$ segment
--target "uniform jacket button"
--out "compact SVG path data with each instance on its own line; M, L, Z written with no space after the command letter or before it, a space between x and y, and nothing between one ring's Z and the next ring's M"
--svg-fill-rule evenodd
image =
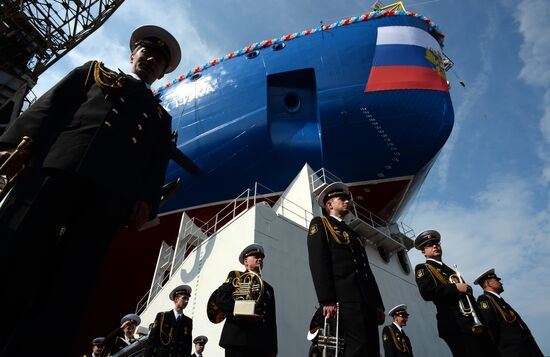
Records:
M147 119L148 117L147 113L143 112L142 115L145 116L143 117Z
M132 139L131 139L134 144L137 144L138 140L136 139L138 138L132 137Z
M116 108L112 108L112 112L115 112L113 113L118 114L118 110Z

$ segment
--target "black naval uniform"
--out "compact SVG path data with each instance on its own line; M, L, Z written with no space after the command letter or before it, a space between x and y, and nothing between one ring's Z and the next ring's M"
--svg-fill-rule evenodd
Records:
M310 223L309 234L307 242L310 268L318 300L320 304L340 303L340 319L344 333L344 356L373 357L379 357L379 337L377 323L377 308L384 310L382 299L374 276L369 265L368 258L357 233L343 222L338 221L335 217L326 217L329 227L325 227L321 217L314 217Z
M256 313L262 318L252 318L233 316L234 302L232 295L235 289L232 283L237 276L247 272L231 271L226 280L217 290L215 302L226 315L226 319L220 339L219 345L225 349L225 356L232 357L259 357L270 356L278 353L275 299L274 290L264 279L264 294L262 300L256 307Z
M192 348L192 319L182 314L178 322L173 309L172 310L158 313L156 317L148 338L148 347L143 357L187 357L191 354Z
M413 357L412 346L408 337L408 336L393 323L388 325L383 328L382 337L385 357Z
M144 83L130 76L112 72L96 62L89 62L75 69L40 98L7 128L6 132L0 137L0 150L14 148L26 134L34 140L29 148L33 161L34 169L27 179L17 183L0 212L0 274L6 278L1 303L8 313L4 315L0 340L4 355L38 355L43 346L58 338L61 330L65 341L74 341L100 271L100 267L117 230L127 223L131 207L138 201L145 201L151 209L151 218L156 216L169 155L171 132L171 119ZM44 339L43 343L36 340L29 345L27 333L29 324L38 326L49 324L38 336ZM56 351L59 355L69 354L71 343L59 344Z
M105 345L104 354L106 355L108 350L111 356L138 340L133 337L126 341L123 330L119 327L107 336L104 343Z
M439 335L447 344L455 357L476 357L499 356L499 355L488 333L475 334L472 332L473 320L470 316L464 316L459 309L459 300L461 297L455 284L449 283L449 276L456 273L453 269L442 263L440 264L432 260L427 260L426 263L418 264L415 268L416 276L416 280L420 293L424 300L431 301L436 305L437 311L437 323ZM470 298L479 317L479 310L472 296Z
M516 311L506 302L501 297L486 291L478 297L481 314L494 337L500 353L502 357L543 357L543 354L533 337L529 329Z

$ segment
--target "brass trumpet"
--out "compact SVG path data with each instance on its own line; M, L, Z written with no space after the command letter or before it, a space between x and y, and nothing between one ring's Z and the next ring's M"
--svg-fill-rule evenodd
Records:
M485 332L486 326L482 324L478 317L473 305L469 294L467 294L464 299L460 298L459 301L459 308L461 312L464 316L470 316L473 320L474 324L471 329L473 333L477 334ZM457 265L453 265L455 273L449 276L449 281L454 284L461 283L466 284L457 268Z
M336 319L330 319L328 316L323 318L323 308L321 305L312 318L307 336L308 340L312 341L312 345L309 352L309 357L337 357L342 356L344 345L344 338L339 336L339 303L336 303Z
M24 171L27 166L25 163L21 164L21 165L18 171L10 177L8 177L7 168L11 161L13 161L21 151L25 150L32 142L31 138L25 135L16 148L2 164L0 167L0 201L2 201L9 191L13 186L16 182L20 174Z

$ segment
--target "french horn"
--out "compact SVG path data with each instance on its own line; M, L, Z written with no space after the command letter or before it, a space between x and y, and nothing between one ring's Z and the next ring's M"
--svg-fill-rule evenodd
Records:
M260 303L263 297L264 291L264 283L260 274L252 271L248 271L239 275L233 279L232 284L235 289L232 295L235 302L235 305L233 314L236 316L255 316L256 305Z

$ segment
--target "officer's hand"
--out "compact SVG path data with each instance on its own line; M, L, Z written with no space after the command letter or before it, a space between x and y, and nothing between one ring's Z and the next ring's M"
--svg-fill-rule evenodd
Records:
M13 157L5 168L0 173L2 175L7 175L7 178L12 177L20 171L23 165L26 165L26 167L29 167L30 157L29 151L25 150L21 150ZM14 150L9 150L5 151L0 151L0 166L10 157Z
M0 151L0 165L10 156L11 152L12 151Z
M323 315L326 319L326 317L332 318L332 319L336 317L336 304L325 304L323 307Z
M149 204L144 201L138 201L134 203L129 216L128 223L129 228L136 230L140 228L148 221L150 214L150 208Z
M382 325L384 323L385 319L385 313L383 309L379 308L377 308L377 323L378 325Z
M123 329L129 324L133 322L130 320L128 320L124 322L120 327L120 329Z
M457 283L456 286L460 294L463 295L472 294L472 289L469 285L462 283Z

